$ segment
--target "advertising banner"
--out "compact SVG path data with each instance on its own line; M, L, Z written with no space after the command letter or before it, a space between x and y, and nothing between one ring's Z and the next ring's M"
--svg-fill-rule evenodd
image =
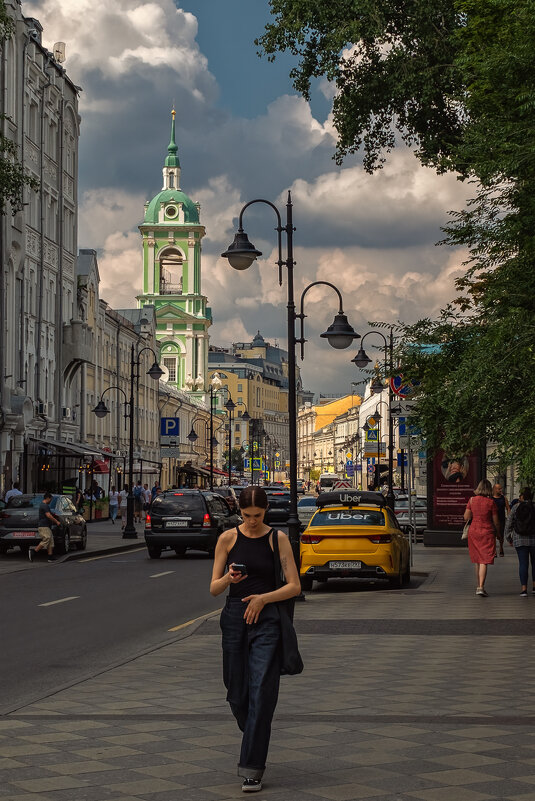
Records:
M457 530L462 529L464 524L463 515L468 501L481 478L481 460L479 450L462 457L451 457L443 451L438 451L433 460L432 481L432 505L431 528L441 530Z

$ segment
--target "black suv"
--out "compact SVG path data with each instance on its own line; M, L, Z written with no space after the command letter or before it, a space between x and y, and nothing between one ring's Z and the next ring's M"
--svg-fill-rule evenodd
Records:
M212 556L214 552L218 537L224 531L242 523L240 516L233 513L225 499L213 492L183 489L185 490L169 490L155 497L146 518L144 535L150 558L157 559L165 548L173 549L178 556L183 556L188 548L207 551Z
M274 485L264 486L268 501L268 508L264 519L267 524L271 525L277 523L286 523L289 517L290 511L290 492L284 486Z

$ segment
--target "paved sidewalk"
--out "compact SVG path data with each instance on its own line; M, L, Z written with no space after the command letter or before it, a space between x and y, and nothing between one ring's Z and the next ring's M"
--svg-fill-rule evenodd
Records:
M274 801L415 801L535 801L535 687L532 644L535 627L535 596L519 599L516 555L510 550L490 571L488 599L476 597L471 567L465 549L425 549L418 545L415 570L419 572L412 586L402 591L371 589L340 582L312 591L297 609L297 625L306 668L301 676L283 678L263 791L256 798ZM241 739L223 697L218 619L214 617L178 632L174 642L0 719L0 801L228 801L242 797L235 767Z
M57 555L57 562L77 559L109 553L125 551L145 547L145 542L143 534L144 528L143 524L136 524L137 539L123 539L120 521L113 524L110 519L101 521L93 521L87 524L87 546L85 551L70 550L66 555ZM17 547L6 554L0 555L0 575L16 572L40 565L48 567L45 560L37 560L30 566L27 555L20 552Z

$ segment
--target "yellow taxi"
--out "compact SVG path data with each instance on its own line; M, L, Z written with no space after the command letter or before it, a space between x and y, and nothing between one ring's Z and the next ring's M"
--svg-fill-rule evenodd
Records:
M377 581L387 581L396 588L410 582L410 546L408 538L401 529L395 515L386 505L386 500L381 493L350 490L340 490L319 494L316 503L318 508L301 536L300 551L300 577L303 590L311 590L314 580L323 582L331 578L349 577Z

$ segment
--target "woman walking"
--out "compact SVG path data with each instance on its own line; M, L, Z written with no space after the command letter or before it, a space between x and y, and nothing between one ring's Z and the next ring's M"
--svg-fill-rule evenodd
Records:
M527 588L529 572L529 564L531 559L532 583L532 590L535 595L535 510L532 491L529 487L525 487L520 494L520 501L513 507L505 525L505 535L509 544L515 547L519 563L519 575L521 586L520 597L528 597Z
M483 479L478 485L474 492L474 497L470 498L463 516L466 522L471 521L468 536L468 546L470 558L475 567L476 579L476 595L486 597L488 595L484 587L487 574L487 566L494 563L496 537L499 530L498 510L492 498L493 491L491 483L487 479Z
M283 532L276 532L263 522L268 504L266 492L258 486L249 486L240 493L239 503L244 525L226 531L220 537L216 547L210 591L215 597L230 588L221 617L223 657L223 677L231 710L243 735L237 774L244 778L242 788L243 792L257 792L261 790L271 731L271 723L278 697L280 673L280 617L276 603L300 594L299 577L288 538ZM273 537L277 537L281 564L287 584L276 589Z
M115 484L113 485L110 492L109 499L109 515L112 522L115 526L115 521L117 517L120 498L120 494L116 490Z

